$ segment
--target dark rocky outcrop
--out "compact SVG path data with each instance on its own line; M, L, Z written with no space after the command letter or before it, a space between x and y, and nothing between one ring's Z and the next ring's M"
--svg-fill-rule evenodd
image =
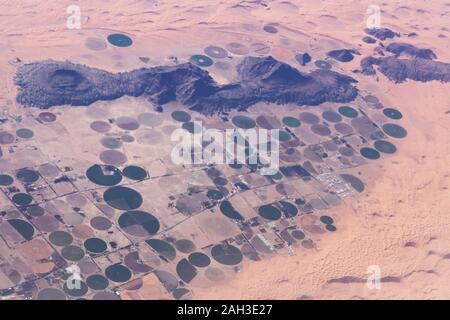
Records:
M340 49L338 50L334 50L327 52L327 56L328 56L338 61L343 62L349 62L353 60L355 54L359 54L356 50L348 49Z
M146 96L151 102L160 105L176 100L193 110L208 114L231 109L243 110L258 102L264 101L280 104L293 103L299 105L316 105L326 102L349 102L356 98L358 91L354 85L357 81L350 77L328 70L316 70L307 74L302 73L296 69L271 57L247 57L236 67L240 78L238 82L219 86L206 71L190 63L139 69L128 72L113 74L105 71L67 62L44 61L27 64L20 67L16 76L16 83L19 88L17 101L26 106L42 108L67 104L75 106L89 105L98 100L112 100L125 95L132 96Z
M368 36L366 36L362 38L362 41L368 44L372 44L376 43L376 39L373 38Z
M398 37L401 35L398 33L394 32L391 30L387 28L366 28L364 31L368 34L378 39L383 41L387 39L393 39L394 37Z
M450 64L433 60L438 58L435 53L430 49L426 49L418 48L411 44L399 42L393 42L386 46L381 43L373 51L381 57L368 56L360 61L361 70L354 71L367 75L376 75L376 70L374 66L378 66L378 70L391 80L397 83L403 82L408 79L416 81L426 82L435 80L443 82L450 82ZM367 33L381 40L397 37L400 35L386 28L379 28L377 29L364 29ZM386 56L384 52L392 54L391 56Z
M361 69L361 73L365 74L366 75L375 75L376 73L375 69L374 69L373 65L379 65L380 63L380 59L378 58L373 57L369 56L362 59L360 63Z
M383 57L381 58L367 57L361 60L361 73L368 75L375 75L375 70L374 65L378 65L378 70L386 76L392 81L399 83L403 82L408 79L416 81L426 82L436 80L443 82L450 82L450 64L421 58L409 59L401 59L394 57Z
M397 58L398 57L402 55L406 55L410 57L417 58L427 59L429 60L436 59L437 57L434 52L430 49L421 49L414 46L410 44L404 43L392 43L387 46L385 50L389 52L394 54Z

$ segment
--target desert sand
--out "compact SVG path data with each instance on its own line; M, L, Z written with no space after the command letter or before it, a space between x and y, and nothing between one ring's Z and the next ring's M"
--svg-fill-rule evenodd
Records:
M395 155L381 161L372 162L364 167L366 189L363 193L345 199L341 206L333 208L339 227L338 231L320 238L314 251L294 250L293 255L281 254L256 262L246 262L241 271L224 282L205 288L195 288L193 299L450 299L450 138L450 85L437 82L420 83L411 81L396 85L379 74L375 77L359 77L358 87L376 95L385 106L393 106L403 113L402 125L408 130L408 138L397 142L398 151ZM247 40L253 24L272 23L285 32L292 48L315 53L339 47L359 49L362 57L371 54L372 48L362 42L367 17L366 10L372 1L238 1L234 0L168 1L117 1L114 5L103 1L0 1L0 67L0 105L3 112L16 117L35 111L24 108L15 102L16 90L13 80L18 60L28 62L48 59L67 60L115 72L126 71L142 67L142 63L117 49L108 51L103 58L84 48L85 37L115 30L132 35L135 40L134 54L150 57L155 64L163 64L172 53L182 56L215 41ZM380 3L382 25L402 34L402 40L433 50L440 61L450 62L449 20L450 4L444 0L423 1L409 0ZM66 7L73 4L81 7L81 30L68 30ZM380 289L369 289L366 284L367 268L372 265L380 266L382 281ZM273 48L271 53L279 59L292 61L292 54L282 49L282 39L264 35ZM348 74L358 67L359 58L343 67ZM159 297L166 297L153 287L148 289ZM82 150L82 142L75 142L73 148ZM405 35L416 31L417 37L409 38ZM151 298L151 294L142 293L142 297ZM220 74L215 79L220 82Z

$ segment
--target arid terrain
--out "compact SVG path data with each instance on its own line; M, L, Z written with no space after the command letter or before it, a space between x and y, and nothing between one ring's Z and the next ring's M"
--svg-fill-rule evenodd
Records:
M5 299L75 299L83 296L96 299L268 299L450 299L450 82L410 80L395 84L377 69L375 76L360 73L360 60L383 52L389 43L398 42L433 51L436 61L450 64L450 2L445 0L419 1L387 1L380 4L381 27L398 32L398 37L366 43L370 1L268 1L207 0L191 1L123 0L112 3L96 0L64 1L0 0L0 209L0 291ZM357 80L358 97L342 104L332 97L316 107L258 101L244 110L229 109L220 114L204 114L173 101L161 106L147 96L120 96L96 101L88 106L53 105L45 110L19 104L16 75L24 64L48 60L65 61L114 73L190 62L204 69L219 86L238 81L236 67L245 56L269 56L306 73L328 69ZM169 160L174 144L169 135L180 126L192 133L186 124L192 119L221 130L238 127L238 120L260 127L279 128L287 133L281 165L302 164L312 175L266 179L246 167L217 166L219 173L206 166L178 166ZM141 196L139 206L108 201L109 193L119 183ZM80 268L84 288L73 291L64 284L64 269L73 262ZM109 173L121 180L111 183L86 172L96 164L113 167ZM345 63L332 58L326 53L338 49L354 49L354 59ZM268 219L260 208L270 203L284 213L286 219ZM345 105L359 111L369 123L356 123L339 108ZM74 12L66 9L73 4L80 9L80 28L68 28L67 21ZM381 283L376 289L367 284L372 266L379 268ZM228 200L242 217L232 219L219 209ZM371 146L381 137L396 146L392 153ZM136 209L151 213L145 217L150 225L125 215ZM207 267L192 257L193 250L209 257ZM296 204L295 214L289 217L280 201ZM324 115L327 110L339 117L340 129ZM308 53L313 60L301 66L298 54ZM113 34L127 35L119 40L132 43L116 43L108 37ZM343 176L356 178L363 186L361 191ZM389 132L384 125L393 123L404 131ZM326 119L310 123L304 113ZM221 58L221 50L207 51L212 45L228 52ZM65 78L57 84L71 92ZM41 91L29 86L27 93L39 95ZM330 142L346 145L336 152ZM134 166L135 171L125 175L126 166ZM135 179L139 168L148 173ZM344 182L347 192L336 189ZM217 259L214 251L226 250ZM229 253L230 248L238 248L238 254ZM298 238L291 231L304 231ZM335 186L330 184L333 177L339 180ZM298 158L287 152L298 152Z

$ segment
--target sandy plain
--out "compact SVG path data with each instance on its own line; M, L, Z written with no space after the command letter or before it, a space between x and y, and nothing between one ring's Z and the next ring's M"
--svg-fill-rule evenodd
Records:
M195 299L435 299L450 297L450 199L449 195L450 163L450 104L449 85L435 82L393 84L380 75L376 77L358 77L360 89L365 89L377 96L384 105L394 106L404 114L403 125L408 131L408 138L397 143L398 151L393 157L364 166L366 189L363 194L345 199L344 205L333 209L339 226L339 231L318 239L318 248L312 252L299 250L292 255L280 254L258 262L247 262L243 269L225 282L208 288L195 288ZM135 55L150 56L155 64L164 63L170 55L184 56L220 37L221 41L244 40L252 37L251 26L274 22L286 34L292 49L318 54L337 47L357 48L363 56L370 54L372 49L361 41L367 18L366 10L371 1L198 1L194 3L183 1L122 1L108 5L101 1L51 1L44 3L26 0L22 1L0 1L1 73L0 86L2 111L16 117L39 111L24 108L14 102L16 90L13 80L18 58L26 62L44 59L68 60L116 72L141 67ZM390 1L381 4L383 25L403 34L401 39L433 50L441 61L450 62L449 24L450 4L445 1ZM84 48L86 35L103 35L111 30L128 33L138 40L133 48L133 56L116 49L109 50L101 56ZM82 29L68 30L65 24L67 18L66 7L72 4L80 5L82 12ZM283 49L284 39L262 34L260 39L271 43L274 56L292 62L292 53ZM380 290L371 290L366 286L367 268L371 265L379 265L383 279ZM76 141L72 147L90 158L83 141ZM348 72L357 67L357 60L342 67ZM419 36L410 39L404 35L415 31ZM143 287L141 297L149 298ZM57 111L64 115L65 109L61 108ZM149 286L149 292L159 291Z

